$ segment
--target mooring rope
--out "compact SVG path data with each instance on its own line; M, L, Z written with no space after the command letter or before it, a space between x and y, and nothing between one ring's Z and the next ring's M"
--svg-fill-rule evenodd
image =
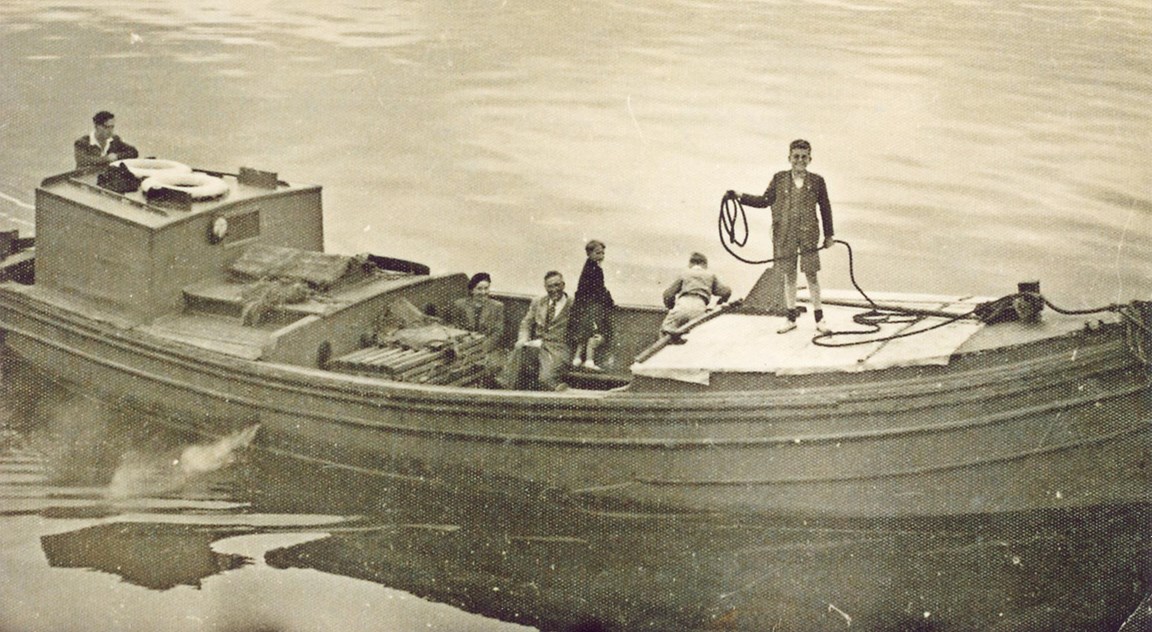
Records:
M1023 291L1009 294L977 306L969 311L946 317L940 322L927 327L888 335L883 337L844 342L829 342L835 336L864 336L880 332L883 324L915 323L930 316L940 317L940 313L912 308L900 309L879 306L864 290L856 280L854 254L851 244L841 239L832 239L833 244L841 244L848 250L848 273L851 284L870 306L869 311L853 315L853 321L866 329L834 331L818 334L811 339L815 345L827 347L842 347L888 341L920 334L969 318L974 318L988 322L1006 310L1015 310L1017 300L1033 303L1039 301L1056 312L1065 315L1086 315L1107 312L1122 312L1125 305L1116 304L1084 309L1066 309L1056 305L1038 293ZM718 229L721 243L727 252L739 261L751 265L764 265L786 258L818 251L823 248L802 250L797 253L756 260L745 258L733 249L746 246L750 233L747 213L738 196L730 192L722 196L718 220ZM1135 324L1148 331L1148 325L1141 320Z

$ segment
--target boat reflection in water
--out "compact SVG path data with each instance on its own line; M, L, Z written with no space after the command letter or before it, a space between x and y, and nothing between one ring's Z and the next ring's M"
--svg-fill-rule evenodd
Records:
M70 409L56 384L19 389L35 396L14 407L14 427L28 437L56 436L58 443L38 442L55 476L73 477L75 485L109 485L128 461L138 470L151 461L153 475L136 477L138 489L118 489L101 503L51 508L56 517L101 517L101 523L41 538L43 551L52 566L88 568L118 575L127 582L159 591L198 584L209 576L255 564L276 569L298 568L365 580L488 616L545 630L1137 630L1148 623L1147 607L1138 607L1151 582L1150 506L1143 505L940 519L805 520L739 516L642 514L579 505L567 498L518 499L486 491L483 479L467 488L319 466L234 441L218 469L162 476L194 444L202 452L214 446L168 429L171 419L103 406L106 418L96 442L103 454L85 457L91 467L78 469L75 451L55 449L68 442L48 410ZM175 503L169 512L155 510L162 498L203 503ZM133 498L149 497L150 513L133 510ZM274 537L275 546L257 546L253 541ZM47 396L56 404L37 405Z

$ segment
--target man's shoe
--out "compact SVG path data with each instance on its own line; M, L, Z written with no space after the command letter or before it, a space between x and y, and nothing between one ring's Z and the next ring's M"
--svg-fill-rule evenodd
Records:
M592 359L587 359L583 364L584 368L595 371L602 371L603 369L596 364Z
M578 356L573 358L572 363L572 367L576 368L580 367L582 364L582 360Z
M667 344L674 345L679 345L686 344L687 340L683 336L683 334L677 333L665 332L663 333L669 337Z
M776 331L778 334L782 334L787 333L796 329L797 325L796 321L792 320L788 320L786 324Z
M824 320L817 320L816 323L816 329L819 333L824 334L831 333L831 330L825 322Z

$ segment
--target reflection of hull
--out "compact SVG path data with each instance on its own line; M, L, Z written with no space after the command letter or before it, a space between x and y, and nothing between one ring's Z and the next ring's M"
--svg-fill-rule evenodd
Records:
M1150 578L1149 505L944 519L861 520L701 519L661 515L595 513L543 502L521 503L507 497L400 481L382 487L376 478L254 454L241 465L247 484L236 489L260 490L245 501L239 516L221 512L195 516L196 525L173 523L112 523L46 536L41 543L52 566L91 568L119 575L130 583L162 590L181 584L197 585L203 578L248 565L306 569L372 582L489 617L551 631L736 631L857 629L872 630L1116 630L1136 610ZM256 559L213 551L213 542L235 536L263 536L260 546L240 546ZM302 512L359 516L354 520L312 526L296 517Z
M42 537L44 554L52 566L89 568L119 575L132 584L163 590L247 566L304 569L371 582L486 616L557 632L587 631L822 630L1116 630L1145 594L1152 576L1148 505L937 519L814 520L595 512L539 500L534 502L462 488L396 480L312 465L253 451L232 467L244 484L231 486L233 510L158 512L151 522L112 522ZM343 583L311 580L331 590ZM126 414L120 423L131 425L142 420ZM148 515L138 511L125 520L140 521Z
M516 506L464 491L438 499L440 509L419 505L422 492L416 488L402 495L413 500L395 506L395 514L334 532L327 538L268 552L265 559L272 567L312 569L377 582L478 613L547 630L886 630L1115 630L1133 610L1147 589L1149 573L1148 506L936 520L801 521L797 520L698 520L661 516L595 514L542 504ZM337 478L324 481L323 489L357 489L364 481ZM443 529L419 520L454 523L460 528Z
M677 525L629 524L604 540L513 535L476 540L477 533L443 533L411 528L373 536L336 534L329 538L267 553L268 564L284 568L307 568L377 582L478 613L547 630L741 630L745 631L854 629L875 630L1116 630L1140 600L1145 572L1119 561L1136 559L1139 552L1096 538L1084 531L1066 530L1012 540L984 541L955 531L938 534L874 531L749 528L743 532L700 531Z
M962 514L1113 503L1148 497L1149 486L1150 404L1145 374L1126 348L1121 328L1074 335L956 359L948 366L848 375L820 385L807 378L762 377L764 389L734 392L524 393L405 384L213 354L99 321L21 293L3 292L0 301L7 346L45 372L114 395L117 401L211 421L197 430L216 436L256 422L262 425L258 444L314 458L401 475L472 478L482 473L487 480L695 510L853 516Z
M217 553L208 548L212 541L249 532L247 528L206 528L202 525L152 524L130 522L99 525L70 532L43 536L40 543L51 566L67 568L88 568L116 574L137 585L158 590L165 590L180 585L198 587L204 578L246 565L251 561L239 555Z

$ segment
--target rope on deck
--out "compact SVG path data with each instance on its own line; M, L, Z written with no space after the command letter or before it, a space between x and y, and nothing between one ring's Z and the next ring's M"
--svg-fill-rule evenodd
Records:
M1149 364L1148 347L1152 347L1152 312L1146 302L1135 302L1130 306L1116 304L1084 309L1068 309L1057 306L1037 292L1022 290L979 305L966 313L942 316L938 311L897 308L878 305L863 289L856 280L852 246L845 240L833 239L833 244L842 244L848 251L848 271L852 285L872 309L854 316L853 321L865 329L820 333L812 338L813 345L827 347L842 347L876 343L917 335L943 327L963 319L975 318L989 324L1011 320L1029 320L1037 318L1043 305L1062 315L1087 315L1106 312L1118 312L1130 323L1145 332L1142 337L1129 336L1130 347L1145 364ZM786 256L757 260L746 259L733 250L732 246L743 247L749 239L749 226L745 209L737 196L729 192L722 197L718 221L720 240L726 251L739 261L752 265L761 265L774 262ZM870 337L860 340L830 342L831 338L839 336L870 336L880 332L882 324L915 323L928 317L944 317L942 321L926 327L879 337ZM1138 316L1126 315L1125 309L1139 312ZM798 252L802 254L823 249L818 247Z

